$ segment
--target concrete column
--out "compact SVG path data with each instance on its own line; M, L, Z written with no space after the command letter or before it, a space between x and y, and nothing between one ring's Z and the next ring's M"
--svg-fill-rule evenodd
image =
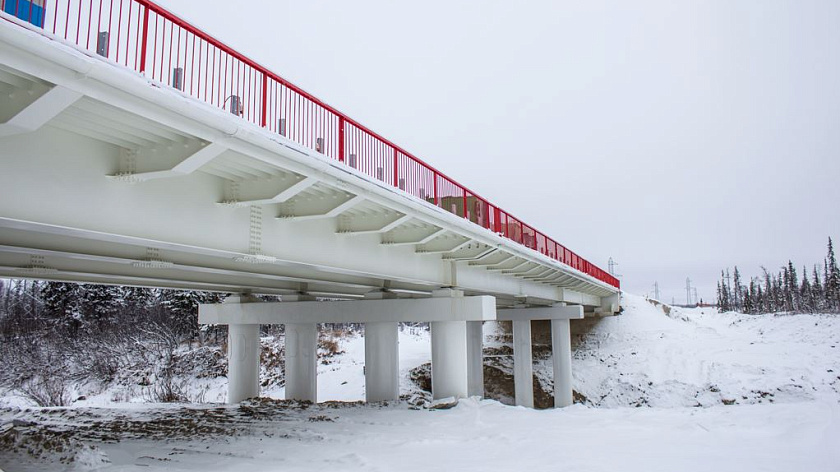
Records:
M399 400L399 377L398 322L373 322L365 324L365 379L366 401L371 402L395 400Z
M469 396L475 396L484 397L483 358L482 352L483 346L483 322L479 321L468 321L466 326L467 332L467 353L468 385L468 392Z
M467 336L467 321L438 321L431 323L432 377L432 391L434 399L440 399L449 397L464 398L468 397Z
M317 402L317 324L313 323L285 324L285 372L286 376L285 399Z
M515 402L517 406L523 406L533 408L534 404L533 384L533 380L531 330L531 320L513 320L513 338Z
M551 320L552 342L552 351L554 378L554 391L555 407L564 407L572 405L573 401L572 384L570 323L569 319L557 319Z
M259 356L260 352L259 331L259 324L230 324L228 328L228 403L237 403L243 400L259 396Z

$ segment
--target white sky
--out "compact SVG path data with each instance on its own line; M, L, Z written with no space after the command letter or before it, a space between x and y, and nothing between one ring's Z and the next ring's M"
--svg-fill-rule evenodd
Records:
M716 277L722 267L738 264L746 274L758 275L762 263L772 270L792 258L799 266L823 261L827 236L840 237L840 1L528 1L281 1L158 0L163 5L402 146L516 216L606 269L610 255L618 262L624 289L645 295L658 279L665 300L685 301L685 277L691 277L704 300L713 300Z

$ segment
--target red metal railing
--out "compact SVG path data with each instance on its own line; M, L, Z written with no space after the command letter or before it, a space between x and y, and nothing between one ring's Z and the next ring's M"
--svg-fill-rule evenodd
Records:
M504 211L393 143L178 17L149 0L52 0L42 3L46 18L40 18L44 28L57 36L143 74L151 79L175 88L197 99L229 111L256 125L261 126L350 166L367 175L401 189L420 199L449 211L617 288L621 285L616 278ZM32 10L30 2L14 15L27 21L20 11ZM5 4L27 0L5 0Z

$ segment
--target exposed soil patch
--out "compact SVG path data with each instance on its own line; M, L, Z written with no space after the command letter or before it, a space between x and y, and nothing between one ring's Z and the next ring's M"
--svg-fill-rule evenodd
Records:
M502 403L511 405L515 404L514 384L512 368L505 366L505 360L502 356L485 358L484 373L485 398L496 400ZM536 376L533 379L534 398L535 408L540 409L554 408L553 392L546 389ZM426 363L410 371L410 377L417 387L426 392L431 392L431 363ZM573 392L575 403L587 403L588 399L577 391Z

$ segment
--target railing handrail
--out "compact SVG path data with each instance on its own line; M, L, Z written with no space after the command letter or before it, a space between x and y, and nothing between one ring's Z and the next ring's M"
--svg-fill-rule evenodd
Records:
M376 138L439 175L455 182L456 181L435 167L364 125L353 119L345 113L330 105L269 69L258 62L232 48L210 34L198 27L179 17L151 0L133 0L147 7L154 12L197 35L218 48L235 57L251 67L291 89L334 114L342 118L349 123ZM459 184L474 196L481 199L487 201L470 189Z
M136 69L138 58L140 63L138 72L148 76L153 80L156 74L154 69L157 62L158 26L158 17L164 19L164 25L162 29L160 56L160 64L163 70L163 59L167 56L164 48L166 41L166 21L170 21L169 54L169 64L172 65L173 30L175 25L179 27L177 50L179 57L175 64L180 65L181 39L181 30L193 35L193 43L191 51L187 49L188 45L184 46L184 60L191 53L190 63L191 68L196 60L195 49L195 38L199 38L208 44L208 49L204 52L205 68L208 68L210 50L209 45L220 51L219 58L219 70L216 69L216 54L213 50L213 69L205 71L204 84L204 101L214 105L213 93L223 96L222 89L227 89L228 69L227 57L225 60L224 71L225 86L221 86L222 52L244 65L251 68L253 72L262 76L262 91L251 90L250 85L257 87L254 83L254 78L250 72L246 77L244 71L241 76L238 68L236 72L236 80L251 81L247 90L251 100L256 92L260 96L261 104L251 103L252 111L259 111L261 127L272 129L267 125L266 116L268 112L267 97L269 79L284 87L338 119L338 158L340 162L345 162L345 126L349 125L376 141L372 144L357 136L357 153L362 146L375 146L376 142L393 150L393 186L400 187L399 181L409 179L411 175L405 174L404 179L399 179L399 154L420 166L420 173L424 170L431 173L434 190L434 202L436 206L443 205L442 198L463 198L462 210L464 218L470 219L467 203L469 195L487 207L481 209L481 213L487 212L487 221L482 223L483 227L502 234L506 238L532 249L617 288L620 288L620 282L615 277L591 263L566 247L560 244L508 212L493 204L475 192L459 183L435 167L422 160L395 143L387 139L325 102L262 65L255 60L239 52L200 28L173 13L151 0L116 0L119 4L119 15L116 45L118 62L122 38L121 33L123 10L123 2L128 2L129 6L126 18L128 23L125 41L125 66L129 68L128 57L131 53L130 43L132 39L131 24L132 4L137 4L138 23L140 23L140 11L142 6L144 16L142 26L136 25L137 30L134 39L136 41L134 55ZM82 46L79 36L83 23L82 18L83 2L88 1L88 20L86 36L87 43L86 48L90 48L91 33L93 20L94 0L62 0L67 2L67 9L64 27L65 39L69 39L68 34L72 25L69 16L72 2L78 2L78 16L75 30L77 46ZM319 117L312 117L306 108L306 104L301 105L299 101L294 103L295 130L299 133L308 127L313 128L329 123L329 116ZM46 28L47 1L42 2L41 11L36 18L33 17L33 3L29 0L5 0L5 3L15 1L15 15L19 15L17 6L19 2L27 2L29 6L28 21L32 22L33 18L39 21L42 28ZM155 13L154 42L152 56L152 75L146 72L147 47L150 40L151 26L149 22L149 12ZM192 85L197 85L199 90L194 98L202 99L200 89L202 85L201 74L202 45L199 44L198 59L198 84L192 74L190 78L192 95ZM282 95L278 100L275 94L277 101L274 105L280 104L280 111L275 107L273 111L277 116L282 116L282 106L285 102L287 119L292 110L288 102L295 97L288 97L286 102L282 101ZM99 0L99 6L97 10L97 34L101 36L103 32L99 31L104 9L103 0ZM58 22L58 5L60 0L51 0L54 4L53 34L56 34ZM110 29L106 30L104 57L108 57L112 42ZM442 197L438 194L439 178L450 185ZM108 29L112 24L115 11L114 0L110 0L110 7L108 19ZM420 187L420 195L413 195L429 202L428 188ZM508 234L512 223L519 225L518 239ZM428 181L424 179L423 175L415 175L414 183L418 185L428 185ZM375 149L369 152L368 159L375 159L383 153ZM326 138L320 137L315 141L320 141L315 147L330 145L323 143ZM448 194L452 187L461 192L461 196ZM212 82L209 100L207 93L207 84ZM384 168L380 166L378 170L384 175ZM163 71L160 70L160 80L163 81ZM278 133L285 136L285 128ZM504 233L500 231L503 224L505 226ZM390 181L380 177L376 177L386 182ZM235 78L231 76L231 87ZM312 120L316 122L316 126L312 126ZM539 243L542 237L542 250ZM490 228L492 218L494 227ZM312 143L312 134L308 141ZM504 224L500 219L504 215ZM237 90L241 84L237 82ZM326 153L322 148L319 152ZM477 208L474 213L480 213ZM214 82L218 77L219 83ZM453 205L453 212L457 212ZM528 234L526 243L526 229ZM101 45L97 44L97 50ZM190 73L195 74L191 69Z

